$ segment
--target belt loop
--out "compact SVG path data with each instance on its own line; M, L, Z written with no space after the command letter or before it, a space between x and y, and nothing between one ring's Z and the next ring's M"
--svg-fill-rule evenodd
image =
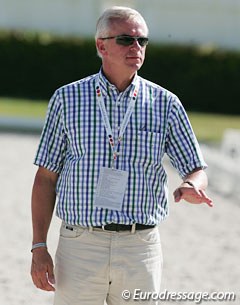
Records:
M136 223L134 223L133 225L132 223L131 234L134 234L136 230Z
M105 227L104 229L105 225L102 225L102 230L105 231Z
M93 232L93 227L91 226L90 225L88 229L90 234L91 233Z

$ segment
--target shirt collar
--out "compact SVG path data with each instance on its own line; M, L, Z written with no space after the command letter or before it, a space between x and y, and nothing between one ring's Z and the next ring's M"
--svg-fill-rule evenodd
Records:
M116 86L110 83L104 74L102 68L101 68L98 75L99 77L99 84L101 88L101 91L103 95L108 95L111 90L117 90ZM124 92L128 92L129 91L134 87L135 87L137 81L139 77L137 73L138 72L136 72L134 77L130 85L126 88Z

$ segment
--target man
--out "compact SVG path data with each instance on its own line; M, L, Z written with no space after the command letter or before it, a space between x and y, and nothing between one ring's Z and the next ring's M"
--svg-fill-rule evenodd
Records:
M50 102L47 117L34 164L39 166L34 183L32 197L33 242L32 251L33 255L31 272L34 284L41 289L55 292L54 305L96 305L103 304L105 299L109 305L116 305L126 303L121 293L127 289L132 295L136 288L146 291L159 292L162 267L161 247L158 226L168 216L167 191L167 177L162 165L163 154L167 153L172 163L184 180L174 193L175 201L185 200L191 203L205 203L212 207L211 200L204 191L207 185L207 178L203 169L206 167L184 109L176 96L165 89L138 76L137 72L144 62L146 46L148 42L148 28L142 16L135 10L123 7L114 7L105 11L97 22L96 41L97 52L102 59L102 67L99 73L65 86L56 91ZM56 194L58 198L56 213L63 220L57 252L54 273L52 260L47 250L47 234L55 204ZM149 300L148 304L157 304L157 301ZM135 304L131 296L128 304Z

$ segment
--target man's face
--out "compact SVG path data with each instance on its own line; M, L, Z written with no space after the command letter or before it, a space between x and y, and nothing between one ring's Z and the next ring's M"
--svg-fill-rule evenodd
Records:
M97 42L99 50L102 56L103 64L106 69L110 68L111 70L116 68L119 73L123 72L134 73L140 69L143 63L145 58L145 54L146 46L140 46L136 40L132 45L126 46L117 44L115 39L103 40L99 39ZM147 37L147 30L144 24L131 20L126 21L116 22L111 24L111 29L107 37L123 35Z

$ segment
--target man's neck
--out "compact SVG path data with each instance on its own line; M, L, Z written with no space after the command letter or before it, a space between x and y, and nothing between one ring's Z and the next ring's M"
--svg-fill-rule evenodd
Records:
M106 77L110 83L116 86L116 87L119 91L120 92L124 91L131 83L134 77L135 73L127 75L124 75L118 72L117 73L113 73L115 72L111 70L109 71L105 71L107 70L103 68L103 72Z

